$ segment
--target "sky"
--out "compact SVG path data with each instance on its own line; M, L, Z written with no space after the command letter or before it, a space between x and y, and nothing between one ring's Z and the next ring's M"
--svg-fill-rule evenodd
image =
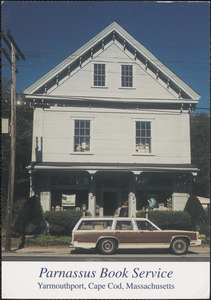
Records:
M195 113L205 112L209 114L210 100L210 64L209 60L210 54L210 3L205 1L193 2L183 1L179 2L173 1L74 1L1 1L1 15L2 29L6 35L8 29L25 57L25 61L21 60L17 62L18 73L16 90L21 92L92 38L111 23L115 21L150 51L163 63L184 81L201 96ZM11 71L9 63L2 54L2 77L11 78ZM3 40L1 46L10 52Z

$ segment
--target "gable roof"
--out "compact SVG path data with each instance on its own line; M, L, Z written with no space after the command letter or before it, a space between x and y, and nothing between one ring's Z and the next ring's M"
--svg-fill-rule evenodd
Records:
M149 51L140 43L134 38L116 22L113 22L94 37L72 54L56 66L43 76L30 86L24 90L24 95L41 95L46 94L46 90L47 86L51 86L57 82L58 77L63 78L67 75L71 68L77 67L102 47L102 43L105 44L111 41L116 39L125 48L134 54L135 59L139 60L144 65L149 69L164 82L168 85L175 91L179 94L178 98L180 98L198 101L200 99L200 95L198 94L166 66L160 61Z

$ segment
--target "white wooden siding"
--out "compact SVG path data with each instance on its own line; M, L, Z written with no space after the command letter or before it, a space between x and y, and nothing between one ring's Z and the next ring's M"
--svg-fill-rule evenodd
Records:
M64 108L54 107L50 109L36 109L34 113L33 147L32 160L35 160L35 155L36 137L43 137L43 149L42 153L43 161L48 162L101 162L124 163L190 163L190 147L189 124L189 116L187 113L173 112L166 111L166 113L157 111L158 112L141 111L127 110L100 109ZM90 154L76 153L73 152L74 135L74 119L83 119L86 118L91 119L91 149ZM137 154L135 151L135 128L134 124L136 119L140 119L152 121L152 154Z
M73 73L70 78L68 76L62 83L61 81L59 86L48 92L49 95L72 96L106 97L131 98L142 98L171 99L179 98L178 96L173 90L168 90L165 84L160 80L156 80L155 75L148 70L146 71L143 64L141 64L138 60L134 60L134 57L129 53L124 52L116 43L112 43L111 45L92 60L88 60L82 67L77 69L77 72ZM93 81L94 67L93 68L94 63L106 63L106 87L94 87ZM121 88L121 64L133 64L133 88Z

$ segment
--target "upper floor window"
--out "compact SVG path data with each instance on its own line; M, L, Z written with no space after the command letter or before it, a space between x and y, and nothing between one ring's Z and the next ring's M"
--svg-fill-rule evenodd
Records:
M145 121L136 121L136 152L139 153L151 153L151 122Z
M133 87L133 70L132 65L122 65L121 68L122 66L121 73L121 86L124 87Z
M90 150L90 121L88 120L75 120L75 124L74 139L74 151L77 152L89 152Z
M94 64L94 86L105 86L105 64Z

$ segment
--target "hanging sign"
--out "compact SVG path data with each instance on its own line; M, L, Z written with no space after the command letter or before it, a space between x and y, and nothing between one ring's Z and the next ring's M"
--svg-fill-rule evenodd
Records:
M75 206L76 198L76 194L68 195L62 194L62 206Z

